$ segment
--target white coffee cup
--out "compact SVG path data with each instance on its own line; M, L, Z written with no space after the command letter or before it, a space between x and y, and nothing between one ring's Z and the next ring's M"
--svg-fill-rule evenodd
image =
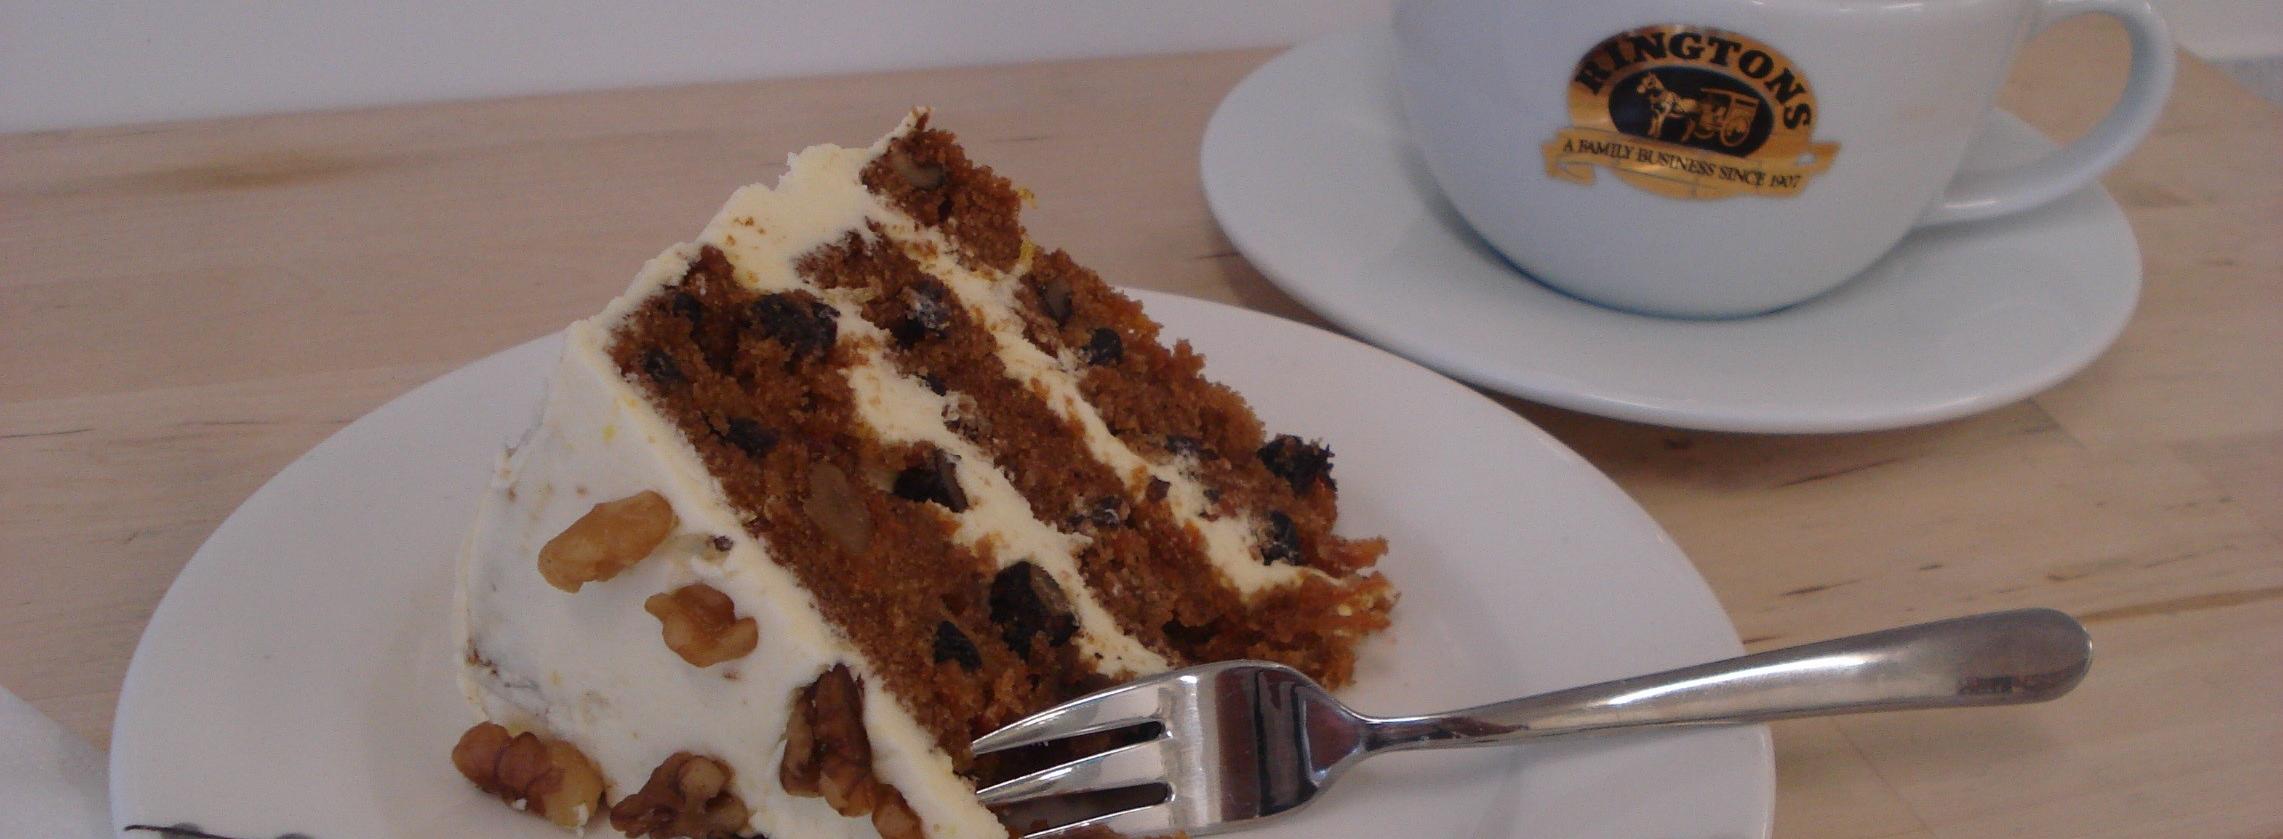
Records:
M1475 230L1531 276L1576 296L1619 309L1680 317L1733 317L1768 312L1824 294L1872 264L1914 227L1981 220L2033 208L2092 183L2147 134L2171 85L2175 61L2166 27L2145 0L1401 0L1395 15L1397 80L1408 122L1436 183ZM2016 51L2030 35L2060 19L2086 13L2113 15L2130 33L2132 69L2119 104L2085 136L2037 161L2003 171L1958 175L1966 147L1986 118Z

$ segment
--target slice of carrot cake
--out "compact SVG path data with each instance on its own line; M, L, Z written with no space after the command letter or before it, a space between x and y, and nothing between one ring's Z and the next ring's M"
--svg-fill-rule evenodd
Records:
M776 186L739 189L697 239L656 257L603 313L570 326L539 422L508 456L480 509L461 564L464 687L483 719L453 748L453 763L482 790L570 828L600 817L627 836L977 838L1009 833L976 799L970 739L1029 713L1140 674L1219 659L1284 661L1336 686L1352 677L1357 642L1386 625L1394 592L1372 568L1384 544L1338 537L1331 453L1313 441L1269 434L1237 394L1202 377L1203 360L1090 270L1027 239L1018 214L1027 195L966 154L920 110L871 148L814 147L797 154Z

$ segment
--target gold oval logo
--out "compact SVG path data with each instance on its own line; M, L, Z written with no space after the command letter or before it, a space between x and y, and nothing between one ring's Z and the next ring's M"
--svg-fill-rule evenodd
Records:
M1786 197L1798 194L1812 177L1830 167L1838 144L1812 141L1818 105L1805 73L1772 47L1737 33L1695 26L1665 25L1634 29L1603 40L1580 59L1566 91L1571 124L1543 146L1548 176L1584 184L1593 183L1595 166L1606 166L1635 187L1674 198L1717 199L1740 195Z

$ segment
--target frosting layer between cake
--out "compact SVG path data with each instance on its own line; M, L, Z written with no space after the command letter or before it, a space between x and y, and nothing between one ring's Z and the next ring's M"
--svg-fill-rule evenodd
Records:
M836 663L848 665L862 678L872 675L862 657L819 613L807 592L748 535L681 434L662 420L621 376L606 352L609 321L597 319L572 326L539 423L505 461L468 542L462 589L468 655L462 684L485 718L516 728L538 729L575 744L602 768L613 801L631 792L665 758L682 751L714 756L734 768L734 790L753 812L752 828L774 836L876 838L870 821L840 816L820 799L787 795L777 775L791 696ZM979 803L932 736L894 701L870 701L863 710L879 776L900 790L935 839L1002 838L1007 832ZM573 596L546 584L532 564L541 547L596 504L647 490L666 496L679 519L678 531L648 558L612 580L588 584ZM713 585L759 623L759 646L740 660L701 669L692 667L662 646L657 621L643 610L648 596L694 582ZM696 248L684 246L646 266L637 289L680 277ZM729 551L715 551L714 537L728 537Z
M847 666L865 692L862 715L875 777L901 795L934 839L1006 836L1006 829L974 799L962 739L982 731L947 731L938 709L919 714L895 682L815 597L816 561L794 568L770 550L773 514L726 494L721 454L708 455L691 435L733 437L752 450L819 451L817 440L733 428L730 417L660 409L670 387L687 387L695 372L635 349L645 312L682 305L703 272L726 261L741 300L815 300L830 308L821 353L785 362L846 389L850 432L870 450L928 452L945 464L934 504L882 506L880 481L856 474L850 492L871 498L869 510L936 519L953 549L988 562L976 579L993 583L1026 562L1051 579L1073 622L1068 641L1091 686L1189 663L1192 627L1132 625L1132 611L1089 582L1106 579L1092 552L1096 524L1060 520L1039 509L1042 499L994 461L994 447L972 427L977 407L967 394L914 372L895 324L879 323L879 292L847 277L819 277L810 259L869 248L913 264L947 292L942 302L987 338L995 368L1075 435L1079 449L1121 486L1113 518L1146 513L1170 523L1174 543L1151 553L1195 562L1239 604L1310 602L1296 592L1348 592L1318 643L1346 646L1382 623L1392 596L1376 577L1276 560L1300 548L1287 514L1239 507L1217 498L1220 453L1136 445L1135 428L1117 429L1086 395L1100 353L1039 342L1037 304L1023 296L1038 253L1026 240L1014 259L981 259L939 219L920 220L864 185L865 172L887 162L908 170L896 143L926 129L924 111L866 150L819 145L795 155L777 186L739 189L695 241L652 260L601 314L571 326L538 426L508 456L480 511L462 560L463 687L485 719L569 741L595 762L609 786L604 805L628 795L677 752L706 756L732 769L731 791L751 810L750 829L781 837L875 837L872 821L838 813L822 799L788 793L779 776L794 699L832 667ZM677 517L671 536L621 574L566 592L548 583L534 566L541 549L597 505L649 491L662 495ZM758 646L733 660L698 668L666 648L645 601L693 583L711 587L758 625ZM936 666L975 671L968 658L1006 661L994 638L969 626L947 660L938 639ZM1324 464L1292 481L1295 493L1314 490ZM1006 722L1004 708L965 725ZM1311 551L1358 551L1326 540ZM1263 534L1280 534L1289 545L1264 545Z

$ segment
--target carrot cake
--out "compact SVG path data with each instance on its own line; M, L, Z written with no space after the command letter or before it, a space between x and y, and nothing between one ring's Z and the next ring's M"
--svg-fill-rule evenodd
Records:
M1028 240L1018 213L1029 196L967 155L922 109L870 148L813 147L795 155L777 185L741 188L696 239L657 256L602 313L571 326L537 425L505 457L465 546L460 583L463 685L482 720L452 748L452 763L481 790L571 829L602 821L631 837L981 839L1010 833L976 798L972 738L1032 712L1135 676L1217 659L1260 658L1291 664L1334 686L1351 679L1358 641L1384 626L1395 595L1373 568L1383 542L1337 536L1332 453L1316 441L1268 433L1237 393L1202 377L1203 359L1086 267Z

